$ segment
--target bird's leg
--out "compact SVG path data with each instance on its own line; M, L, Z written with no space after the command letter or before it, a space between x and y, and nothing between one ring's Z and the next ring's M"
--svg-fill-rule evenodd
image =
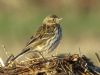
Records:
M35 50L37 51L33 51L39 53L40 56L42 56L42 58L46 61L45 57L43 56L43 52L39 51Z

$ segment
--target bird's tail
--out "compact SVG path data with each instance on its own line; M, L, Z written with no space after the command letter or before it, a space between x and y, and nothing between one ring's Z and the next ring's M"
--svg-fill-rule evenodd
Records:
M16 60L16 59L22 55L30 50L30 48L26 49L23 49L21 53L17 54L13 59L12 57L12 61Z

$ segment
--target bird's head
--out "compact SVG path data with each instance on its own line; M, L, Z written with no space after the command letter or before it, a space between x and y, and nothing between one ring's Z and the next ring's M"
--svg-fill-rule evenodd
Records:
M48 25L60 24L58 23L63 19L58 17L59 16L53 15L49 15L51 16L48 16L43 20L43 24Z

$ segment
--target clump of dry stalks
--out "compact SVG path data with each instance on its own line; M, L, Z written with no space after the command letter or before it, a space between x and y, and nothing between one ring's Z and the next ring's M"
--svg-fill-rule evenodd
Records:
M91 61L90 63L90 59L89 59L84 55L79 56L79 54L74 54L72 55L65 55L53 56L45 58L34 58L28 59L24 61L9 61L9 63L5 63L7 64L3 67L1 65L0 70L0 75L100 75L100 67L99 70L96 66L95 67ZM97 56L99 55L97 54L96 54Z

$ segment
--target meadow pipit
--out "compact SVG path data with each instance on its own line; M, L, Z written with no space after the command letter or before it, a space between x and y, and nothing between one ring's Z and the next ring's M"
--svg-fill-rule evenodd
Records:
M61 39L62 35L62 30L59 23L62 18L60 18L55 15L49 15L51 16L47 16L43 21L43 24L40 26L35 35L31 37L29 42L28 42L26 46L22 51L22 52L18 54L18 55L13 58L13 60L14 60L19 57L19 56L24 54L28 52L30 52L34 51L32 52L36 51L43 52L47 51L48 53L54 50L58 45Z

